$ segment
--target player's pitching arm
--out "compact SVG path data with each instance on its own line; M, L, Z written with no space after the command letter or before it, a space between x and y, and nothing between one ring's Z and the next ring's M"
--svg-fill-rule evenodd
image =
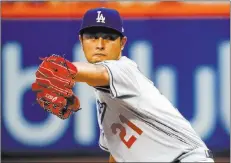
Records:
M109 85L109 75L107 70L104 66L100 65L90 64L92 63L77 62L73 62L78 71L74 79L77 82L84 82L91 86L105 86Z

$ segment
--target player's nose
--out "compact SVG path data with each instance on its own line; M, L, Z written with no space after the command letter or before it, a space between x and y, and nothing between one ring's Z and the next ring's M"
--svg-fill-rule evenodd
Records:
M104 50L105 49L105 45L104 40L102 37L99 37L97 40L97 44L96 48L100 50Z

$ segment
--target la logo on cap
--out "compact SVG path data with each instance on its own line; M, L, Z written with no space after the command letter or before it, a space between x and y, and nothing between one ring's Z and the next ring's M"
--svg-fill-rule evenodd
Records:
M98 15L97 19L96 17L96 22L100 22L98 23L102 22L100 23L105 23L105 18L101 12L102 11L97 11Z

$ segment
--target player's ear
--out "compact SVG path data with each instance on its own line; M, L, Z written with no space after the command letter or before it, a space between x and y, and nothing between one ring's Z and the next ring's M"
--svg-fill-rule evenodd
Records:
M125 35L121 40L121 50L123 50L127 41L127 37Z

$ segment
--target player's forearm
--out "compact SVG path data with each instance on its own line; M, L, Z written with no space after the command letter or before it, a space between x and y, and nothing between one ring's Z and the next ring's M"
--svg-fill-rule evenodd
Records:
M93 86L105 86L109 84L109 76L107 71L105 67L101 65L96 65L88 63L80 62L73 62L73 63L77 68L78 72L75 78L75 81L78 82L85 82L90 85Z

